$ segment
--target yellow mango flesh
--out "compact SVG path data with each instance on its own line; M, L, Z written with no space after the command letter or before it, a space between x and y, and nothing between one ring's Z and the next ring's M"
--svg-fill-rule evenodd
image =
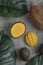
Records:
M35 46L37 44L38 40L38 39L37 35L33 32L28 32L26 35L25 39L27 44L31 47Z
M15 38L17 38L21 36L25 31L25 25L22 23L17 23L13 25L11 29L11 35Z

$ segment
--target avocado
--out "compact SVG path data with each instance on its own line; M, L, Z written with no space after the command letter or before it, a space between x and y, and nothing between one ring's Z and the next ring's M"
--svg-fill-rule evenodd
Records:
M42 56L43 54L43 44L41 44L39 48L39 52Z
M24 47L20 49L19 54L21 58L23 61L27 61L28 60L30 56L30 51L26 48Z

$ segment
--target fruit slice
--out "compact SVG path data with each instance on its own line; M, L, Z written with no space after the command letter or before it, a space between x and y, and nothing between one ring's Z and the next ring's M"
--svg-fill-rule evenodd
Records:
M11 28L11 35L15 38L17 38L21 36L25 31L25 27L24 23L18 22L14 24Z
M33 32L27 32L25 38L26 43L31 47L33 47L37 44L38 40L38 36Z

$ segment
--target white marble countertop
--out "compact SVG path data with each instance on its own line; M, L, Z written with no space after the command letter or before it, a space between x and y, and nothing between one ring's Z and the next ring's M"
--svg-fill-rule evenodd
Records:
M24 36L25 34L21 37L17 39L12 38L13 41L16 46L17 55L18 54L18 50L23 47L27 47L30 51L30 59L33 55L34 57L37 53L35 51L38 45L42 43L43 43L43 31L38 29L33 23L32 24L29 18L29 14L26 15L20 18L16 19L12 18L14 19L9 19L1 18L0 16L0 30L5 30L7 32L5 33L9 35L9 29L11 25L17 21L21 21L25 23L26 25L26 33L28 31L32 31L36 33L38 36L39 40L37 46L33 48L27 46L25 42L24 41ZM37 6L40 2L40 0L32 0L30 1L31 0L27 0L27 5L29 6L31 2L32 1L33 4L37 4ZM25 65L25 61L24 63L19 57L19 54L17 58L16 65Z

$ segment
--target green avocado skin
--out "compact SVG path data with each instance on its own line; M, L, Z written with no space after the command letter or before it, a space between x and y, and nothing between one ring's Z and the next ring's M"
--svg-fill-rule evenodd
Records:
M15 46L9 36L8 36L2 31L0 31L0 65L16 65L16 55Z
M25 47L24 47L20 49L19 54L22 60L24 61L28 61L30 55L30 51Z
M34 57L31 57L33 58L29 60L26 65L43 65L43 55L38 55Z
M39 52L42 56L43 54L43 44L41 44L39 48Z

